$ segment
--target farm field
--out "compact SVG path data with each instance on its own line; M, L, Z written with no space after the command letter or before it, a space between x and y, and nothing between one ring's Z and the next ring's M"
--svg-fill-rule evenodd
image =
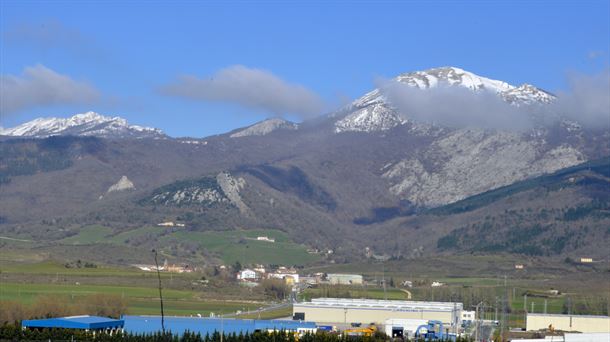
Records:
M229 264L232 264L238 261L241 263L253 263L287 265L302 265L314 262L320 259L315 255L308 254L304 246L290 242L284 233L278 231L262 230L255 230L253 231L198 232L179 231L165 236L160 240L163 242L168 242L172 240L196 242L202 247L213 253L217 254L222 260ZM267 236L270 238L275 238L275 242L259 241L255 240L257 236Z
M39 296L52 296L59 301L70 304L77 301L81 297L94 294L111 294L120 296L128 301L128 314L155 315L159 314L159 302L158 289L154 288L119 286L44 284L3 283L0 286L0 300L10 300L30 304ZM218 314L226 314L251 310L267 305L263 303L248 301L230 301L202 299L196 291L185 291L169 289L163 289L164 301L164 310L167 315L187 316L200 314L207 317L211 312Z
M127 246L140 241L155 241L164 246L177 245L181 243L197 244L199 248L204 249L228 264L232 264L236 262L244 263L278 264L285 265L307 265L319 260L318 256L307 253L305 246L294 243L283 232L276 230L267 230L261 229L249 230L216 231L196 232L173 228L150 226L133 229L115 234L111 228L100 226L88 226L82 228L76 235L57 241L61 245L79 245L110 244L120 246ZM266 236L276 242L261 241L255 240L259 236ZM166 255L170 254L166 247L161 250Z

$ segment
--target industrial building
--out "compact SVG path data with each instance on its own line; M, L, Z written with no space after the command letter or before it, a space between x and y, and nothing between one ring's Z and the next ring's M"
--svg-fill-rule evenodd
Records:
M224 319L220 318L185 317L164 317L164 324L166 330L178 335L182 335L187 331L195 333L199 333L203 336L217 332L227 334L232 334L279 331L302 333L308 332L313 333L317 332L316 324L312 322L285 320ZM34 329L40 328L51 329L79 329L96 332L103 332L111 334L120 331L131 334L152 334L162 331L161 316L123 316L120 320L95 316L72 316L48 319L26 320L22 321L23 328Z
M283 320L264 320L242 319L205 318L199 317L164 317L164 323L166 330L176 334L181 335L188 331L195 333L199 333L203 336L214 333L216 331L226 334L233 334L261 332L282 331L300 333L309 332L314 333L317 331L315 322L310 322ZM124 332L134 334L145 334L160 332L162 329L160 316L123 316L124 323Z
M363 283L363 279L362 275L354 274L329 274L331 273L327 274L327 279L331 285L362 285Z
M526 329L529 331L547 329L551 326L556 330L586 333L610 333L610 316L604 316L578 315L556 314L542 314L528 313L527 316Z
M435 302L413 301L383 300L352 299L319 298L306 302L293 304L293 316L304 320L327 324L374 323L380 325L384 324L388 319L405 319L438 320L451 327L461 325L461 315L464 304L455 302Z
M105 317L84 315L80 316L75 316L45 319L23 320L21 324L23 328L32 329L76 329L95 332L100 331L106 332L111 334L117 331L122 331L124 324L124 320L113 319Z

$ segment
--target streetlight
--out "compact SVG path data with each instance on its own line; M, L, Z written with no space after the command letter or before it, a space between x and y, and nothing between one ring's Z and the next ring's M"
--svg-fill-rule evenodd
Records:
M157 252L154 248L151 253L154 253L154 257L158 278L158 284L160 299L161 320L162 332L165 337L164 315L163 301L162 292L162 287L160 275L160 271L157 256Z
M475 341L479 341L479 332L482 321L481 316L479 313L479 308L482 304L483 308L485 307L485 303L482 301L475 306L475 318L476 322L475 331ZM477 320L476 314L477 315L479 316Z

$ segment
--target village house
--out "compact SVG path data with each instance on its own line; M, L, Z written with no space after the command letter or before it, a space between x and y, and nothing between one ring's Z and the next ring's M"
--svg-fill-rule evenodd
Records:
M236 277L238 280L245 281L252 281L256 280L260 278L256 271L255 271L251 269L244 269L238 272Z

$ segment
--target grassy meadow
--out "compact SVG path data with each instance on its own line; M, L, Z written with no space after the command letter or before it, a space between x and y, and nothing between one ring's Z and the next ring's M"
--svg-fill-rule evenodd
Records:
M307 253L305 246L292 242L285 233L277 230L266 230L260 229L252 230L213 231L199 232L189 231L182 228L174 228L151 226L138 228L122 232L116 233L109 227L97 226L88 226L79 230L77 234L58 241L62 245L80 245L107 244L127 246L137 241L154 241L161 246L179 245L183 243L196 244L198 249L204 249L228 264L239 262L243 264L252 263L287 265L307 265L319 260L318 256ZM255 238L259 236L265 236L275 239L275 242L259 241ZM161 249L164 254L169 255L170 251L165 247Z

